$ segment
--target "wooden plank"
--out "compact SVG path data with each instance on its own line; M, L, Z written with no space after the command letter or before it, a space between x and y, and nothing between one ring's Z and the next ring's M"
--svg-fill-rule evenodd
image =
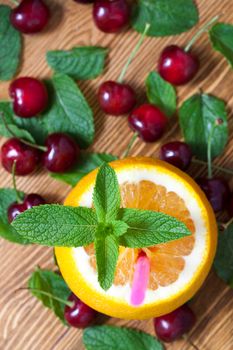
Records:
M46 78L52 75L44 57L47 50L58 49L68 49L76 45L101 45L111 49L105 74L101 78L79 83L94 111L96 128L96 139L93 149L102 152L112 152L120 157L131 137L125 117L117 118L106 116L101 112L96 101L96 90L102 81L117 78L124 63L139 37L136 32L129 30L117 35L107 35L98 31L93 24L91 10L91 6L82 6L71 1L47 0L52 10L52 20L46 32L32 36L24 36L23 64L20 72L21 76L31 76ZM53 315L25 291L15 292L18 288L25 286L29 275L37 264L44 268L53 268L52 250L34 246L23 247L0 240L0 279L1 283L0 294L0 350L82 350L82 331L73 329L66 330ZM191 303L197 315L197 324L190 334L192 341L202 350L230 350L233 346L233 304L232 291L211 272L205 284ZM179 104L200 88L209 93L215 94L227 102L229 111L229 120L231 136L228 147L223 156L216 161L220 164L233 168L232 152L233 148L232 132L233 128L232 114L233 100L232 90L233 82L233 74L227 62L217 53L212 50L206 33L196 43L193 50L201 58L201 68L197 77L190 84L178 88ZM159 54L162 48L169 44L185 45L195 32L196 28L177 37L161 38L147 38L140 51L127 73L126 79L136 89L139 101L145 101L144 81L149 71L156 69ZM51 179L45 171L41 170L32 176L18 178L18 187L26 192L38 192L51 202L62 202L69 190L67 186ZM209 0L205 1L197 0L201 20L200 25L206 22L217 14L222 14L222 21L233 23L233 0ZM147 145L138 140L131 154L157 157L160 143ZM152 321L127 321L110 319L108 323L137 327L153 334ZM175 118L173 118L161 142L178 139L181 135ZM11 176L0 168L0 187L11 187ZM171 350L190 350L191 346L182 340L166 347ZM8 82L1 82L0 99L8 98ZM204 167L192 166L189 173L194 177L205 173ZM0 2L8 4L11 2L5 0ZM5 140L1 139L0 144Z

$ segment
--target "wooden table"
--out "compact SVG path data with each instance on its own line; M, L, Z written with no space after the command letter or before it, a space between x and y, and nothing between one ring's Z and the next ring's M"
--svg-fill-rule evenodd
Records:
M20 74L42 78L50 77L51 71L46 63L45 54L47 50L58 49L68 49L76 45L98 45L111 48L104 76L95 80L79 83L93 110L95 116L96 134L95 142L93 149L100 152L108 152L121 156L131 137L126 117L116 118L104 115L100 110L96 101L96 88L104 80L117 78L123 65L139 37L135 31L127 30L117 35L107 35L97 30L92 21L91 6L82 6L70 0L48 0L52 10L52 19L46 32L38 35L24 37L23 63ZM0 298L1 302L0 313L0 350L82 350L82 330L64 328L51 312L45 308L26 291L16 292L15 290L26 285L28 277L36 265L49 269L53 268L52 250L41 247L31 246L25 247L11 244L0 240ZM197 323L189 336L200 350L229 350L233 348L233 292L212 272L205 283L191 303L197 315ZM232 118L233 98L233 72L223 57L212 50L206 33L195 44L194 50L201 58L201 68L197 77L188 85L178 88L179 104L201 88L206 92L214 94L225 100L228 106L231 135L228 147L223 156L217 160L218 164L233 168L232 152L233 148L233 122ZM195 28L188 32L176 37L154 38L147 38L135 60L128 70L126 78L136 90L141 101L145 101L145 92L144 81L148 73L155 69L161 49L168 44L176 44L185 45L195 32ZM25 192L38 192L50 202L61 202L69 191L69 187L50 178L43 170L32 176L18 178L18 187ZM197 0L201 19L200 25L208 21L216 14L222 14L222 21L233 23L233 0ZM148 145L138 140L132 151L132 155L146 155L156 157L160 144L158 143ZM153 334L152 321L127 321L111 319L108 323L137 327ZM167 132L161 142L178 139L181 137L176 118L173 118ZM170 350L185 350L192 349L190 345L181 340L165 347ZM11 187L11 176L0 168L0 187ZM1 82L0 99L8 98L8 83ZM189 170L192 175L205 174L206 168L194 166ZM0 2L8 4L11 2L5 0Z

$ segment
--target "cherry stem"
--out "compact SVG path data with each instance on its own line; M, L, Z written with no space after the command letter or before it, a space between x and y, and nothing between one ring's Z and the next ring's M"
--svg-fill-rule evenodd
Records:
M16 180L16 165L17 161L15 160L14 160L12 168L12 175L13 187L15 191L17 203L22 203L22 201L21 201L19 193L17 189Z
M193 37L189 42L184 49L185 52L187 52L189 51L191 47L195 42L203 33L207 31L210 26L219 19L220 15L218 15L214 17L201 28Z
M224 223L219 223L219 224L225 231L233 222L233 216L228 222Z
M33 143L23 140L25 139L19 138L14 134L14 133L9 127L5 118L5 116L3 112L0 112L0 114L2 118L4 125L7 130L13 137L17 138L23 143L33 148L39 149L40 150L44 152L48 151L47 150L47 148L43 146L37 145Z
M136 140L138 136L138 134L139 133L135 132L132 137L125 151L122 156L122 158L126 158L129 154L130 151Z
M74 302L71 302L55 296L48 292L43 291L39 289L33 288L20 288L17 290L16 291L24 290L28 290L32 292L38 293L42 295L46 296L52 299L60 302L65 305L69 306L71 309L74 305Z
M139 50L149 29L150 28L150 24L147 23L145 26L144 32L142 34L138 42L132 51L124 67L123 68L119 77L118 80L119 83L122 83L127 70L129 66Z
M233 170L229 169L230 168L225 168L217 165L213 165L212 163L212 168L226 173L226 174L233 175ZM201 160L194 158L196 159L192 159L192 162L197 164L204 165L206 166L207 164L207 162Z
M189 335L184 334L186 335L183 335L183 339L188 342L188 344L194 348L195 350L199 350L198 346L195 345L188 336Z

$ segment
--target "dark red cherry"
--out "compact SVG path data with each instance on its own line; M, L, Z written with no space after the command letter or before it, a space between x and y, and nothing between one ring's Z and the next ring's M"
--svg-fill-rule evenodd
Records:
M144 104L139 107L133 110L129 116L128 121L130 126L134 131L138 132L140 137L146 142L153 142L159 139L162 135L164 131L167 124L167 119L163 112L157 107L151 104Z
M46 204L46 202L44 198L37 194L31 193L33 194L29 194L25 197L24 202L24 204L27 210L28 209L29 209L35 206L37 206L41 205Z
M24 204L25 203L19 203L15 202L11 204L8 209L8 220L10 224L19 214L20 214L26 210L26 208Z
M228 212L231 219L233 216L233 193L231 193L231 194L228 207Z
M175 141L163 145L160 150L160 159L161 159L173 165L182 170L186 170L189 166L192 158L192 153L191 149L188 144L185 143L180 141Z
M126 0L98 0L94 2L93 11L93 15L94 21L97 27L102 31L108 33L112 33L120 31L129 21L130 15L130 9L129 5Z
M193 312L187 304L185 304L172 312L168 314L158 317L154 319L154 327L158 338L163 341L167 342L171 342L182 337L185 334L189 332L196 322L196 318Z
M27 34L31 34L36 33L42 31L47 24L50 16L50 11L46 4L41 0L22 0L19 5L12 10L11 15L11 22L14 27L21 32Z
M112 81L105 81L100 87L98 93L98 97L99 103L102 109L105 113L117 116L128 113L132 110L136 103L136 98L134 90L127 84L120 83Z
M175 45L166 47L163 51L161 55L159 61L158 69L161 76L167 81L174 85L180 85L188 83L195 75L197 73L199 66L199 62L196 56L195 56L189 52L186 52L181 48Z
M10 95L13 100L13 108L16 115L23 118L28 118L33 117L40 113L47 107L48 99L48 95L47 90L44 84L40 81L34 78L28 77L22 77L13 81L10 86L9 91Z
M36 194L28 194L24 199L23 203L19 203L15 202L10 205L8 209L8 221L11 223L17 216L23 212L28 209L31 209L32 207L42 205L46 203L46 202L40 195Z
M196 181L203 191L211 204L215 212L218 212L223 210L227 208L229 203L230 193L229 185L228 184L224 179L220 178L210 178L212 179L204 178L200 178L196 180Z
M64 313L65 318L69 325L73 327L80 328L84 328L92 324L95 319L97 315L97 312L84 303L79 299L72 293L71 294L68 299L68 301L73 302L73 306L71 307L66 305Z
M19 139L15 138L11 138L2 145L1 152L1 158L2 166L10 173L12 172L12 168L15 160L16 164L15 175L27 175L31 173L35 170L39 163L41 154L38 150L22 143Z
M75 163L78 157L80 151L78 146L73 139L69 136L65 134L61 133L55 133L48 136L46 140L45 144L47 151L43 153L42 160L44 166L51 172L64 172L70 169Z

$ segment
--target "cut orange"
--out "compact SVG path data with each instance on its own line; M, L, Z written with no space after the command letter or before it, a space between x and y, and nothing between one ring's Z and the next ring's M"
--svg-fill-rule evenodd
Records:
M158 316L172 311L190 299L201 286L209 271L215 254L217 237L217 227L215 217L211 207L205 196L197 185L189 176L167 163L149 158L130 158L110 163L116 172L121 189L122 207L137 208L159 211L171 215L184 222L193 234L179 240L143 249L150 261L150 278L144 301L140 306L135 307L130 304L130 296L135 263L141 250L121 247L114 282L109 290L105 291L99 286L97 278L95 254L93 245L77 248L56 247L56 256L62 274L72 291L87 304L98 311L111 316L129 319L142 319ZM92 207L92 195L97 171L93 171L79 182L66 199L65 205Z

